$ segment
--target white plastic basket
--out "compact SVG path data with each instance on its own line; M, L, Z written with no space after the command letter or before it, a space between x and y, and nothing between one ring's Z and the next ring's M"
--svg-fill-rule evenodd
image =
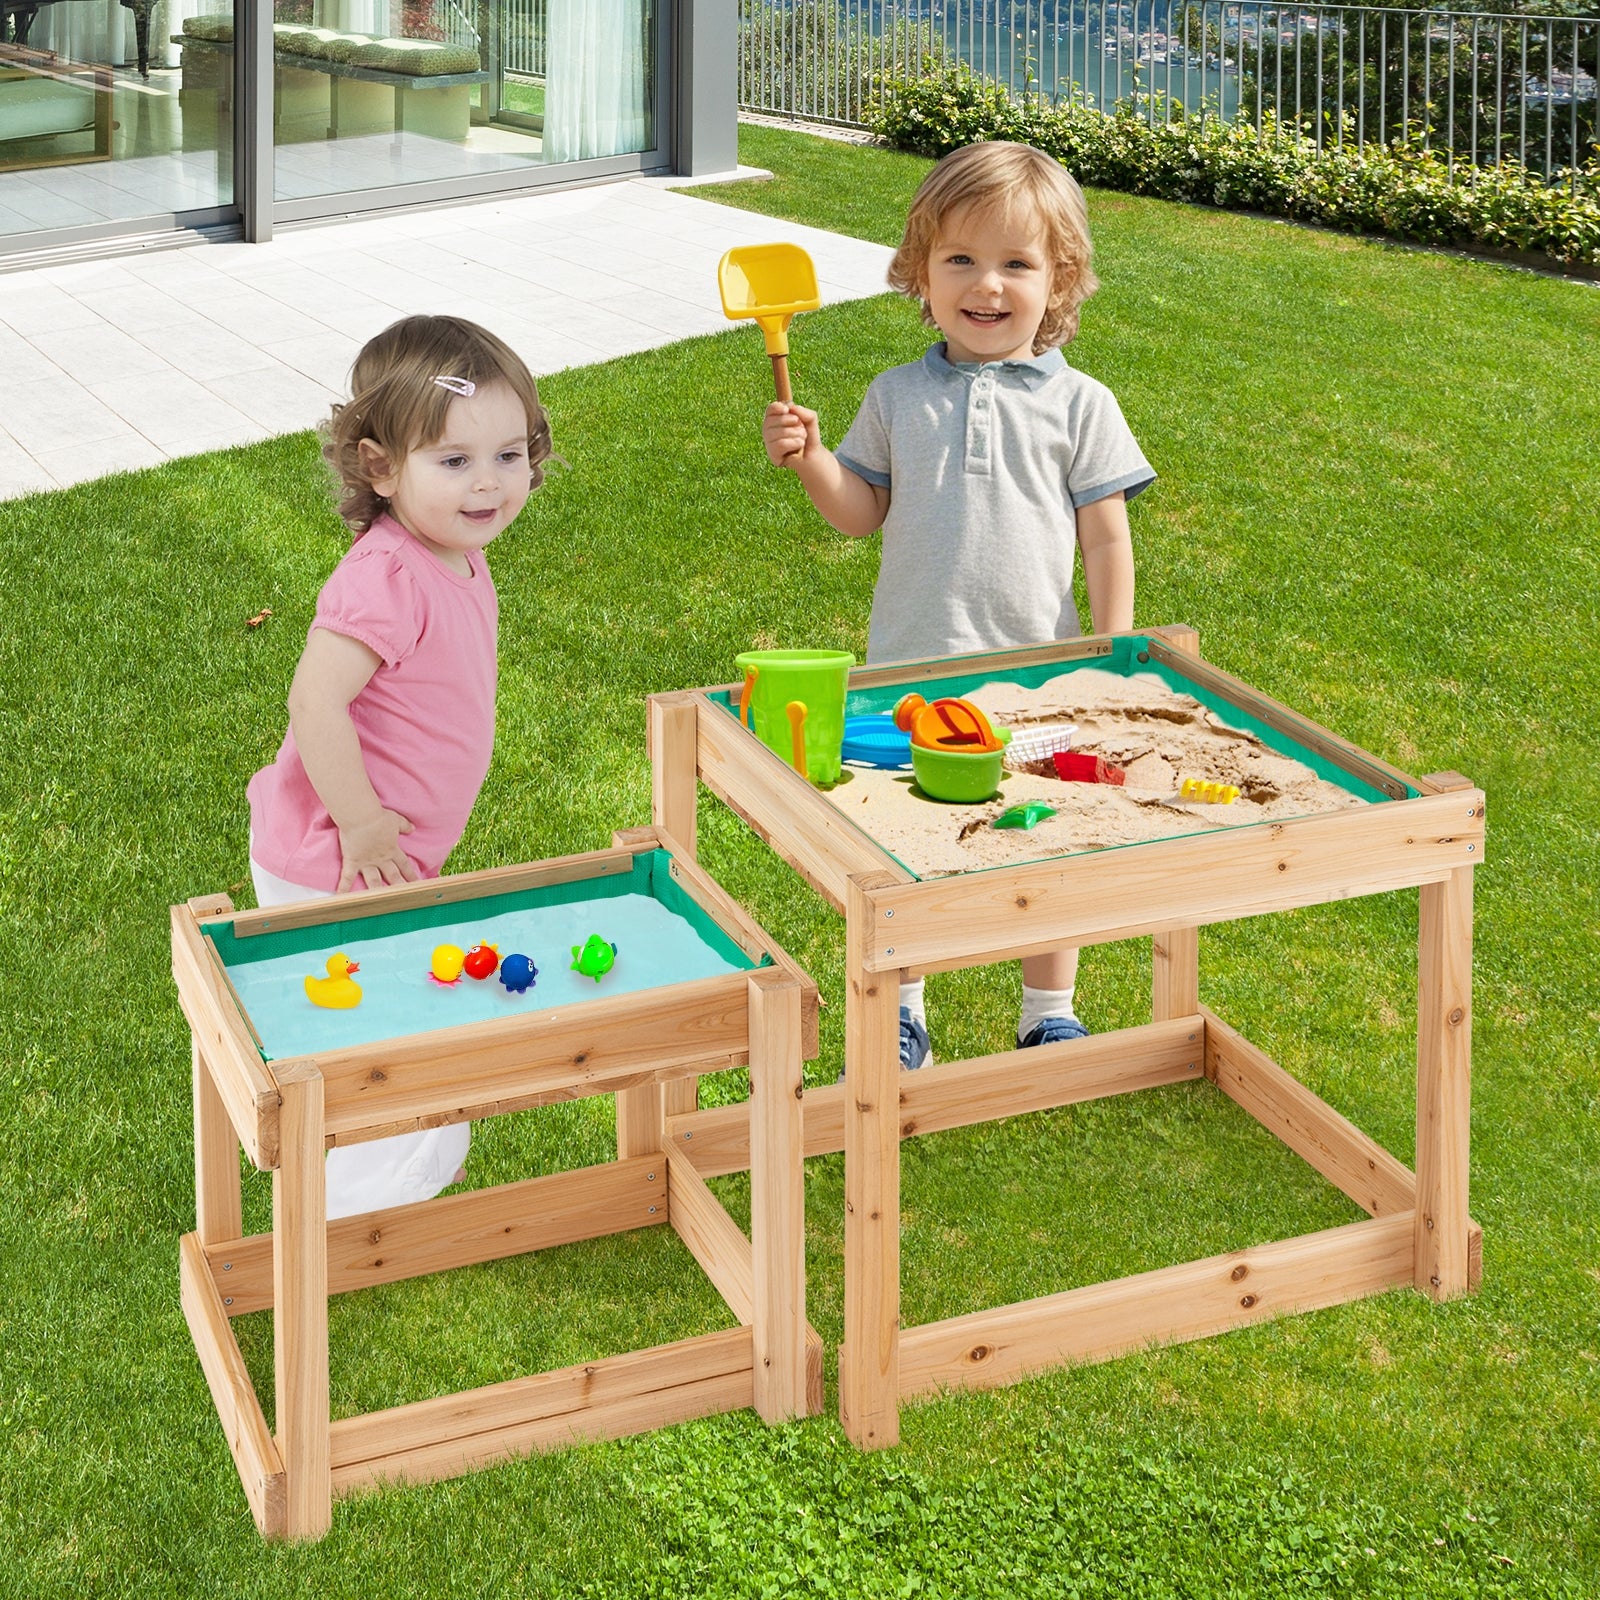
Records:
M1069 750L1077 724L1058 723L1032 726L1014 730L1003 756L1003 764L1010 768L1019 768L1037 761L1047 759L1056 752Z

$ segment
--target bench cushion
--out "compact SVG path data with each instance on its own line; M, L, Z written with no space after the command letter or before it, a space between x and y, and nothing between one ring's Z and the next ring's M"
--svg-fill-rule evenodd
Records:
M96 102L94 89L38 77L29 80L0 82L0 141L42 137L90 129L95 126Z

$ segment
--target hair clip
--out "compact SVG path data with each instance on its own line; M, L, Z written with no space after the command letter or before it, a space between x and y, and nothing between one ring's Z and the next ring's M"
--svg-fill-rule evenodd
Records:
M437 385L459 396L471 397L475 394L476 386L474 382L457 377L445 375L435 375L431 380Z

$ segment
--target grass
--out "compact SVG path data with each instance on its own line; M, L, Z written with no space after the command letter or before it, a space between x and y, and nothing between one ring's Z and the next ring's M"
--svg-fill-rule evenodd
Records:
M1408 771L1463 770L1489 793L1490 845L1477 887L1473 1212L1486 1231L1482 1293L1443 1307L1408 1292L906 1411L898 1450L858 1455L830 1413L774 1433L742 1414L339 1505L330 1537L310 1549L264 1548L256 1539L177 1306L175 1240L192 1222L187 1035L167 973L166 906L220 888L246 899L243 784L281 738L284 694L317 588L342 548L309 434L0 505L7 606L0 646L0 963L9 980L0 1025L0 1596L422 1595L1586 1596L1600 1589L1600 1015L1594 995L1598 538L1587 356L1600 332L1593 288L1238 216L1091 194L1102 280L1070 357L1112 385L1162 480L1134 507L1139 623L1194 622L1208 657ZM494 553L503 606L500 736L491 777L453 865L465 869L597 846L650 813L642 697L726 678L751 642L863 645L877 550L833 536L758 447L768 371L750 328L547 380L558 446L568 461ZM1347 1220L1350 1207L1224 1101L1185 1086L914 1141L904 1163L906 1318L912 1322ZM671 1239L613 1239L346 1298L334 1306L334 1406L344 1414L722 1325L725 1313ZM1206 999L1404 1160L1412 1150L1415 895L1394 895L1209 930L1201 941ZM922 161L752 128L741 155L780 176L714 197L892 242ZM703 856L832 997L812 1081L831 1081L842 1061L841 923L724 813L709 814ZM911 307L887 297L813 313L794 330L794 385L837 438L871 375L926 343ZM596 1100L479 1129L474 1182L605 1158L610 1113ZM941 1054L1000 1048L1016 1012L1015 968L932 978L929 1002ZM831 1349L842 1335L840 1161L807 1167L810 1314ZM1081 996L1096 1029L1138 1021L1148 1003L1148 949L1090 951ZM270 1404L269 1318L240 1331ZM266 1183L249 1177L246 1226L267 1225Z

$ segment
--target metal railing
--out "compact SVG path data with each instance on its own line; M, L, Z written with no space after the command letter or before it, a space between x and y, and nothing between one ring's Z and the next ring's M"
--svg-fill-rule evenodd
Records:
M481 6L470 0L438 0L431 14L432 25L450 42L484 51L483 30L498 29L502 68L509 75L543 80L546 75L547 37L547 0L493 0Z
M875 76L915 77L958 61L1032 99L1132 110L1156 123L1202 114L1261 129L1269 122L1297 129L1323 146L1413 143L1438 152L1453 168L1515 160L1550 180L1595 158L1600 19L1334 5L1287 6L1262 0L859 0L741 0L739 99L741 110L861 127Z

